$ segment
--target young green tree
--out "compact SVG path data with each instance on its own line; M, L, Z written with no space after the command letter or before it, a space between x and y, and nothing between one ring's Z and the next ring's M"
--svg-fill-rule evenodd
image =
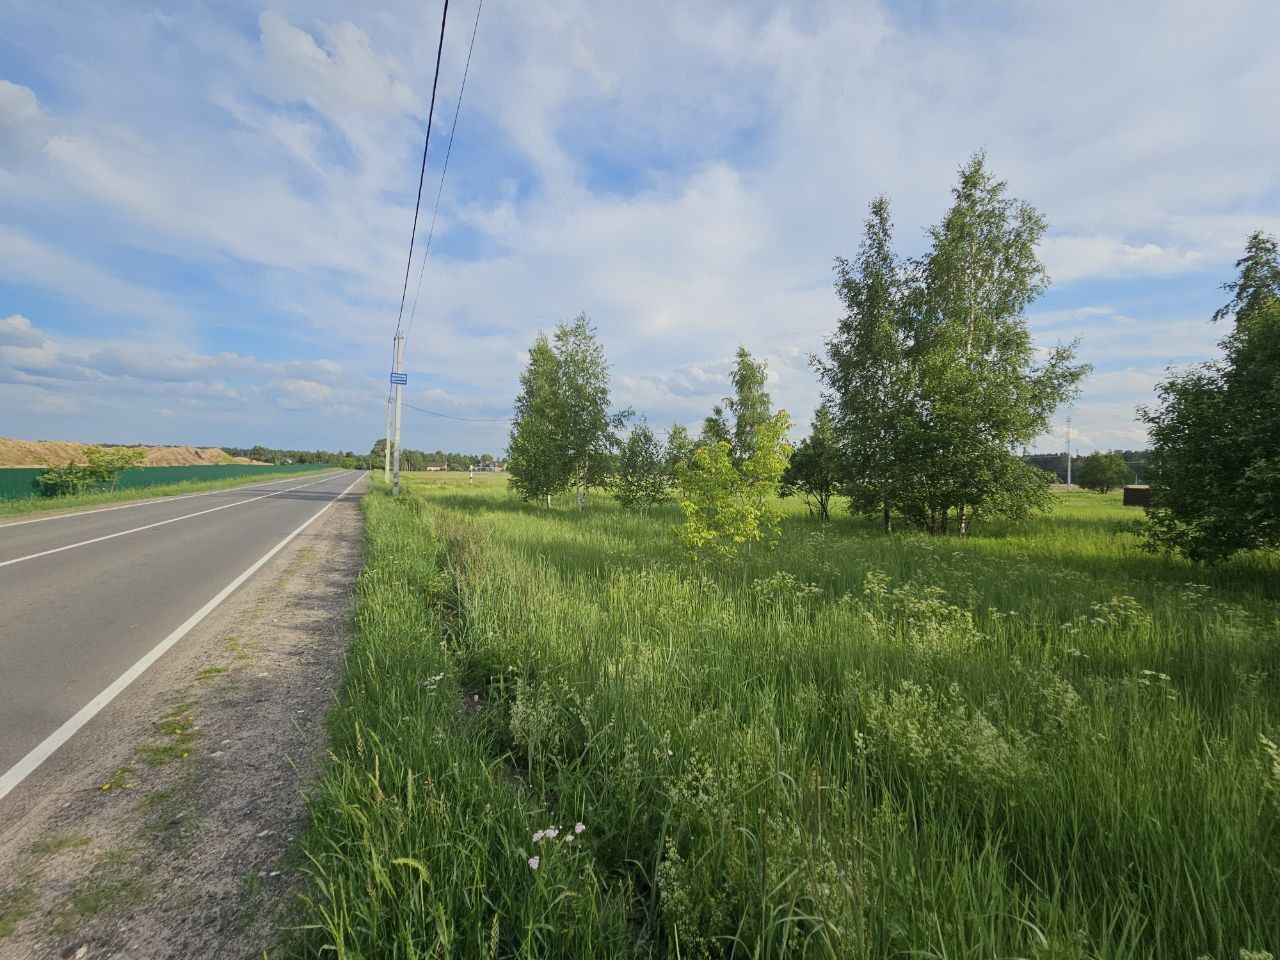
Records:
M730 443L730 455L735 463L740 463L750 456L754 448L756 430L772 417L770 395L765 389L767 378L767 364L755 361L745 347L739 346L730 379L734 392L713 408L713 413L704 422L701 442L706 445L718 442Z
M568 488L572 478L572 469L561 442L561 425L563 421L560 362L547 337L540 333L529 352L529 362L520 379L520 392L516 398L508 449L508 469L512 488L526 501L543 500L549 508L552 496Z
M545 499L549 506L551 495L571 487L575 491L578 511L584 510L586 489L607 483L615 431L630 413L610 414L609 369L594 328L584 313L572 322L559 324L550 342L541 334L530 351L530 362L521 378L521 392L517 398L509 448L509 465L513 486L525 500Z
M87 473L91 480L104 483L110 483L110 489L114 491L118 483L120 471L142 466L146 459L146 449L139 447L105 447L98 445L90 445L83 450L86 461Z
M816 361L831 404L844 459L842 488L855 512L880 511L887 529L894 513L935 533L965 533L977 511L1014 516L1048 504L1048 489L1024 469L1017 453L1047 428L1054 408L1074 396L1089 367L1075 363L1075 343L1057 346L1038 362L1024 311L1046 289L1047 277L1035 250L1046 224L1030 205L1009 197L1004 183L993 178L979 153L961 169L951 209L930 233L931 249L922 257L904 265L892 252L887 201L874 202L856 262L837 261L837 284L846 312L822 360Z
M32 481L32 486L41 496L50 497L71 496L83 493L89 485L95 481L96 477L86 464L72 462L63 466L46 466Z
M615 431L623 425L632 412L610 413L609 369L596 330L584 313L573 321L558 327L554 337L554 348L559 363L562 419L559 432L564 456L569 466L579 512L585 508L585 495L588 488L606 485L610 474L611 452L616 442Z
M690 437L687 428L682 424L676 423L668 430L664 451L669 476L674 483L677 468L680 463L688 462L693 455L694 443Z
M742 462L735 462L730 444L724 440L700 444L694 452L691 461L680 465L677 470L684 521L678 530L681 541L695 553L716 557L731 563L743 548L757 542L770 542L779 534L781 514L775 501L790 450L785 438L791 424L786 411L780 411L755 427L751 453Z
M1220 342L1223 358L1173 374L1158 387L1159 405L1141 409L1153 442L1146 476L1152 488L1153 504L1148 511L1150 544L1176 550L1194 560L1213 563L1242 550L1280 547L1280 260L1275 239L1257 231L1249 239L1244 256L1237 263L1238 279L1223 285L1233 298L1214 314L1214 320L1233 319L1233 327Z
M1038 363L1025 316L1026 309L1047 289L1048 279L1036 249L1047 224L1031 205L1008 196L1006 184L992 176L979 152L961 169L953 204L941 223L930 231L933 246L920 263L921 277L917 350L923 403L929 424L927 449L935 501L930 504L930 524L947 528L949 511L955 511L956 532L963 534L974 510L995 508L1000 477L1017 477L1016 452L1046 430L1054 409L1074 396L1089 367L1074 363L1077 343L1056 346Z
M616 501L625 508L638 508L643 515L653 505L670 499L671 470L668 463L667 452L643 417L631 429L626 439L620 442L616 462L616 474L611 488Z
M842 475L840 453L832 416L825 403L816 409L809 435L793 451L781 479L781 496L799 495L812 513L816 512L820 520L829 520L829 503L836 492Z
M836 260L836 291L845 310L834 335L826 341L826 356L811 358L823 382L841 455L840 486L855 514L880 515L886 533L892 530L892 511L915 481L915 451L906 441L917 414L908 351L911 344L910 317L905 300L908 279L902 264L892 248L892 227L888 200L881 195L872 202L858 255L852 262L840 256Z
M1075 468L1075 482L1082 487L1102 494L1130 482L1133 478L1132 471L1119 454L1096 451L1083 458Z

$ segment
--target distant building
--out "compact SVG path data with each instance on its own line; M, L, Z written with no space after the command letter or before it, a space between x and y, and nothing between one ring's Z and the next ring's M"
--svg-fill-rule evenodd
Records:
M1136 506L1147 507L1151 506L1151 490L1149 486L1143 485L1124 485L1123 490L1123 505L1128 506Z
M425 464L425 470L428 472L443 472L448 470L448 466L446 463L434 462Z

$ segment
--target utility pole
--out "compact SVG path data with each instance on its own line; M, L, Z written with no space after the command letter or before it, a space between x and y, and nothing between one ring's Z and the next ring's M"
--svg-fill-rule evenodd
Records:
M1066 481L1069 490L1072 483L1071 433L1071 419L1067 418L1066 422L1067 456Z
M407 376L403 371L403 359L404 333L397 329L395 340L395 365L391 378L394 388L395 409L394 414L394 446L392 484L392 496L398 496L400 482L400 446L402 403L402 390L407 381Z
M389 391L387 400L386 419L386 434L384 446L384 483L390 483L391 459L391 441L392 397Z

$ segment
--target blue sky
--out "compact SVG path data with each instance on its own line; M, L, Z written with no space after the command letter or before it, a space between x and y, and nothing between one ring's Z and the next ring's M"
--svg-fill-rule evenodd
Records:
M925 228L943 215L957 167L975 150L1052 224L1041 251L1055 284L1029 316L1043 345L1078 336L1095 372L1071 411L1082 449L1143 446L1135 414L1167 367L1206 359L1221 335L1207 320L1251 230L1280 231L1280 124L1269 121L1280 86L1280 6L1271 0L1217 2L929 2L537 4L487 0L407 356L410 404L462 417L506 417L526 351L536 333L585 310L597 324L613 367L615 401L646 413L653 424L697 423L727 388L728 362L739 342L769 361L774 399L806 424L819 393L808 363L840 313L831 286L831 258L854 253L867 203L881 191L891 197L901 250L920 253ZM388 359L403 270L439 17L437 4L264 3L0 3L0 437L365 449L382 430ZM453 0L425 201L429 213L475 9L473 0ZM447 421L407 410L406 446L499 452L506 442L503 424ZM1061 450L1061 428L1038 446Z

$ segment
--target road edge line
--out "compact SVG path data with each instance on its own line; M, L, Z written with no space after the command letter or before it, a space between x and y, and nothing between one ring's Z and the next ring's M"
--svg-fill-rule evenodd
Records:
M362 471L352 484L273 547L243 572L88 703L0 776L0 801L4 798L163 655L210 614L229 596L299 535L350 492L366 475L368 471Z

